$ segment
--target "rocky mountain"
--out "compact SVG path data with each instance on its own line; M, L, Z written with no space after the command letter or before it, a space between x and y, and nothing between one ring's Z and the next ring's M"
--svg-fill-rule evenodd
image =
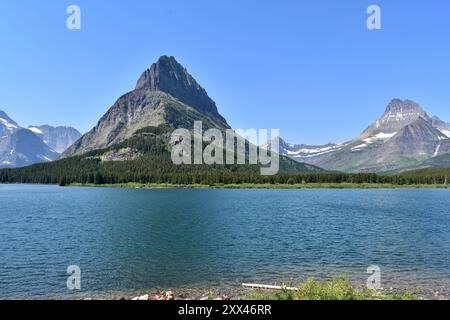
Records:
M192 128L194 120L202 120L205 127L212 127L225 129L229 127L225 119L219 114L215 103L184 67L177 62L174 57L163 56L141 75L134 90L120 97L117 101L100 120L97 125L64 153L63 157L78 155L94 150L106 148L130 138L138 130L150 126L168 125L174 128Z
M62 153L81 137L81 133L74 128L61 126L55 127L47 125L43 125L39 126L29 126L28 130L30 130L40 137L49 147L58 153Z
M440 151L436 149L444 142L450 139L440 131L432 126L430 122L420 116L419 118L412 123L405 126L396 133L392 138L387 140L381 147L385 154L401 154L407 156L411 154L428 155L434 155Z
M143 73L137 82L136 90L141 90L145 92L164 92L175 98L181 102L214 119L226 126L226 121L218 112L215 102L209 97L207 93L188 72L187 69L179 64L174 57L162 56L159 60Z
M29 130L20 128L15 130L9 135L1 139L0 140L0 167L20 167L30 165L35 163L51 161L56 159L59 155L58 153L51 149L37 136Z
M326 154L340 149L343 147L339 144L331 143L324 145L317 145L295 144L291 144L287 142L280 137L273 138L279 140L279 144L280 154L288 156L292 158L308 158ZM270 150L273 142L272 140L260 146L264 149Z
M147 166L171 166L170 150L176 142L172 141L171 134L175 128L183 128L192 129L195 121L202 121L204 129L215 128L222 130L230 128L224 117L219 114L216 104L183 66L178 63L174 57L162 56L148 70L144 71L138 80L135 88L130 92L120 97L99 121L95 127L76 142L62 155L61 160L69 160L74 156L80 156L87 159L97 158L106 163L130 161L142 164L139 160L148 157L163 157L167 159L156 165L149 162ZM299 163L283 156L280 161L280 172L323 172L324 170L313 165ZM247 167L239 168L214 168L208 167L205 171L211 170L240 171L247 173L254 170ZM175 165L171 170L178 171L180 167Z
M435 116L431 119L432 123L432 126L436 128L446 135L446 136L450 137L450 123L446 123L436 116Z
M204 128L216 128L222 131L229 128L227 122L218 112L216 105L206 92L182 66L172 57L163 56L140 76L135 88L130 92L120 97L117 101L106 113L92 130L83 136L56 161L7 171L0 170L0 180L9 182L24 181L31 183L57 183L64 185L71 183L126 183L130 182L153 183L198 184L254 182L258 181L266 183L276 182L287 177L267 176L261 175L263 165L245 164L208 165L204 164L174 164L172 158L172 149L180 141L172 136L175 128L193 129L194 121L202 121ZM300 163L282 155L279 159L279 173L315 173L326 171L316 166ZM43 128L31 127L34 132Z
M69 143L71 139L75 139L77 134L80 135L76 130L71 128L59 129L48 126L34 127L30 127L30 129L26 129L22 127L13 120L4 112L0 110L0 168L11 167L18 167L30 165L35 163L52 161L58 158L60 154L57 150L62 150L65 143Z
M410 100L393 99L389 104L384 114L376 121L371 125L360 135L359 139L362 140L382 134L383 135L388 135L396 133L405 126L415 121L419 118L422 118L431 121L425 111L416 103Z
M393 99L388 105L383 115L353 140L340 144L330 144L319 146L295 145L284 142L280 144L280 153L298 161L316 165L325 169L349 172L394 172L433 166L439 167L439 159L446 159L445 155L450 153L450 125L436 117L430 118L424 110L416 103L410 100Z
M19 125L9 117L6 113L0 110L0 139L6 138L6 137L19 128Z

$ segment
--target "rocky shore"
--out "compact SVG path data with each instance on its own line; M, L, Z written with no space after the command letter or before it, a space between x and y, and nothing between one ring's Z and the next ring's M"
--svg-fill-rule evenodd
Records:
M70 300L124 300L141 301L164 300L195 300L199 301L206 300L241 300L250 297L257 297L261 294L269 295L278 292L267 290L257 290L248 288L236 287L228 288L179 288L175 290L159 290L155 289L147 291L143 290L138 291L120 292L109 292L78 295L66 298ZM433 290L422 290L417 295L418 298L428 300L450 300L450 292L444 292ZM415 290L400 289L392 288L382 288L376 292L376 295L383 296L401 296L409 292L414 292Z

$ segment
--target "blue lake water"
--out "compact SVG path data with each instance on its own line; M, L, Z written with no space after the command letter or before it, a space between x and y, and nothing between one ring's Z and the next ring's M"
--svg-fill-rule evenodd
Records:
M415 288L419 287L448 295L450 288L450 190L261 190L165 189L161 190L90 188L63 188L55 186L17 185L0 185L0 298L66 297L75 294L66 288L67 266L78 265L81 269L81 292L93 294L160 288L203 287L211 286L238 287L243 282L282 283L301 281L309 277L328 278L338 275L346 275L357 284L364 284L368 276L367 267L372 264L381 267L382 287Z

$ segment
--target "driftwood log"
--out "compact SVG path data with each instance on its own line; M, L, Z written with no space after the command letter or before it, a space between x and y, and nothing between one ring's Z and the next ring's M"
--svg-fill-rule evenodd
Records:
M276 290L283 290L294 291L298 291L298 288L293 287L277 286L273 285L255 284L244 283L243 282L242 287L249 288L257 289Z

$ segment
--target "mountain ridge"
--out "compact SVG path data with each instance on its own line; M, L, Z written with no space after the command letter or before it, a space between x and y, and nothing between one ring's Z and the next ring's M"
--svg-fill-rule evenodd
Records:
M381 117L371 124L356 138L347 142L339 144L329 144L320 146L300 145L291 144L284 141L282 145L286 149L280 149L280 153L298 161L313 164L328 170L337 170L347 172L387 172L407 170L422 167L421 163L450 151L450 124L441 120L436 116L430 117L420 105L410 99L403 100L395 98L389 103Z
M48 125L41 125L37 126L30 126L27 128L40 137L47 145L58 153L63 153L68 148L82 136L80 132L76 129L72 127L68 126L56 126L56 127Z
M60 136L69 130L74 135L73 139L77 138L76 135L81 135L76 129L69 127L58 127L59 129L49 126L32 126L27 129L22 127L8 116L6 112L0 110L0 168L9 167L17 167L30 165L35 163L52 161L59 157L60 153L54 149L63 149L68 142ZM44 133L52 131L53 129L60 133L48 134Z
M100 161L134 160L143 154L140 150L133 149L129 144L144 147L144 153L151 149L142 138L142 131L152 127L151 132L156 131L158 137L164 140L164 153L171 147L166 131L167 127L172 129L181 128L191 129L195 121L202 121L205 128L217 128L222 131L230 128L225 118L220 114L214 101L210 98L205 90L173 56L162 56L141 74L132 90L120 96L98 121L96 126L77 140L61 154L61 159L90 154L103 150L110 153L101 155ZM396 98L389 102L383 114L354 139L343 143L320 145L292 144L280 139L279 154L300 163L309 165L311 169L322 168L328 171L359 172L387 172L400 171L423 166L425 162L434 164L445 157L440 157L450 152L450 125L436 116L430 117L419 104L409 99L403 100ZM4 118L3 132L13 131L15 124ZM41 130L46 126L29 128L36 134L42 136L43 141L50 143ZM267 149L272 145L270 141L263 147ZM121 149L113 148L123 144L127 146Z

